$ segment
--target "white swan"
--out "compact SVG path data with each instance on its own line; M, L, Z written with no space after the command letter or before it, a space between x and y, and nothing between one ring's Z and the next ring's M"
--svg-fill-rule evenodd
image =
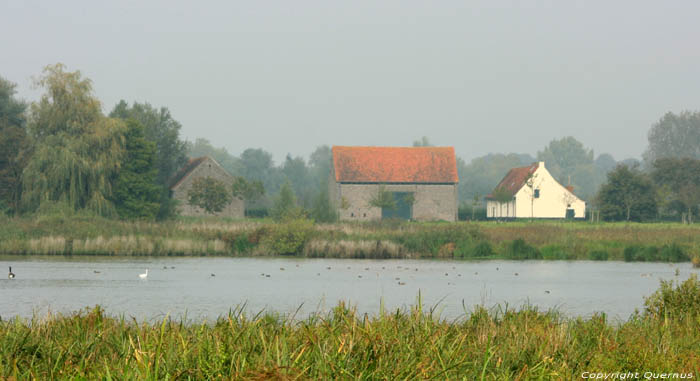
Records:
M146 269L146 272L142 274L139 274L139 278L142 279L147 279L148 275L148 269Z
M13 279L15 278L15 274L12 271L11 266L9 266L8 280L9 279Z

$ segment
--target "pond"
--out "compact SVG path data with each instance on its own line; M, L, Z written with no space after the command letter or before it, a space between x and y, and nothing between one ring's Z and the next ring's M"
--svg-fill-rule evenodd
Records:
M0 284L0 317L4 320L16 317L44 317L48 312L68 313L99 304L111 315L147 320L163 318L168 315L174 319L213 320L244 304L246 313L253 314L265 310L304 317L310 313L327 311L342 301L357 308L360 313L378 314L382 303L388 311L416 305L419 294L424 308L435 307L442 317L451 319L463 316L465 307L470 312L477 303L490 307L498 304L516 309L528 303L544 310L555 308L569 316L589 316L595 312L604 312L616 319L627 319L636 309L643 309L643 298L658 289L660 279L685 280L695 271L689 264L564 261L477 261L314 259L293 258L129 257L38 257L0 256L0 268L4 269ZM7 267L11 265L16 278L7 280ZM149 269L146 280L138 277Z

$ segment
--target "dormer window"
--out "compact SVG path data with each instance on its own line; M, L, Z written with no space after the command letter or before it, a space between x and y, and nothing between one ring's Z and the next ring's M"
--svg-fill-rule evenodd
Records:
M534 192L534 198L539 198L540 196L540 189L535 189Z

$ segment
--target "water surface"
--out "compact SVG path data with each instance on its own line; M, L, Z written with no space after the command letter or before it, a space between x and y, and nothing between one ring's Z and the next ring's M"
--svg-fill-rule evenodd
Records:
M266 258L150 257L146 258L106 257L38 257L0 256L0 270L12 266L17 279L9 280L5 274L0 279L0 314L1 318L44 316L49 312L67 313L99 304L110 314L149 320L170 316L177 319L212 320L243 304L250 314L265 310L289 314L299 310L298 316L303 317L312 312L327 311L341 301L357 307L361 313L378 314L382 301L387 309L405 308L416 303L419 292L424 308L435 307L444 318L458 318L478 303L490 307L498 304L519 307L527 303L543 309L556 308L570 316L589 316L598 310L618 319L627 319L635 310L643 308L643 299L658 288L660 279L686 280L694 271L689 264L564 261L481 261L385 260ZM149 273L146 281L137 277L147 269Z

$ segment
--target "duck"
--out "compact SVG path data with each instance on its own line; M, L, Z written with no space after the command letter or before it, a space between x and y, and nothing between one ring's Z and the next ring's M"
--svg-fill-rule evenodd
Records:
M142 274L139 274L139 278L142 279L147 279L148 275L148 269L146 269L146 272Z
M12 271L12 269L10 265L9 268L8 279L13 279L15 278L15 274Z

